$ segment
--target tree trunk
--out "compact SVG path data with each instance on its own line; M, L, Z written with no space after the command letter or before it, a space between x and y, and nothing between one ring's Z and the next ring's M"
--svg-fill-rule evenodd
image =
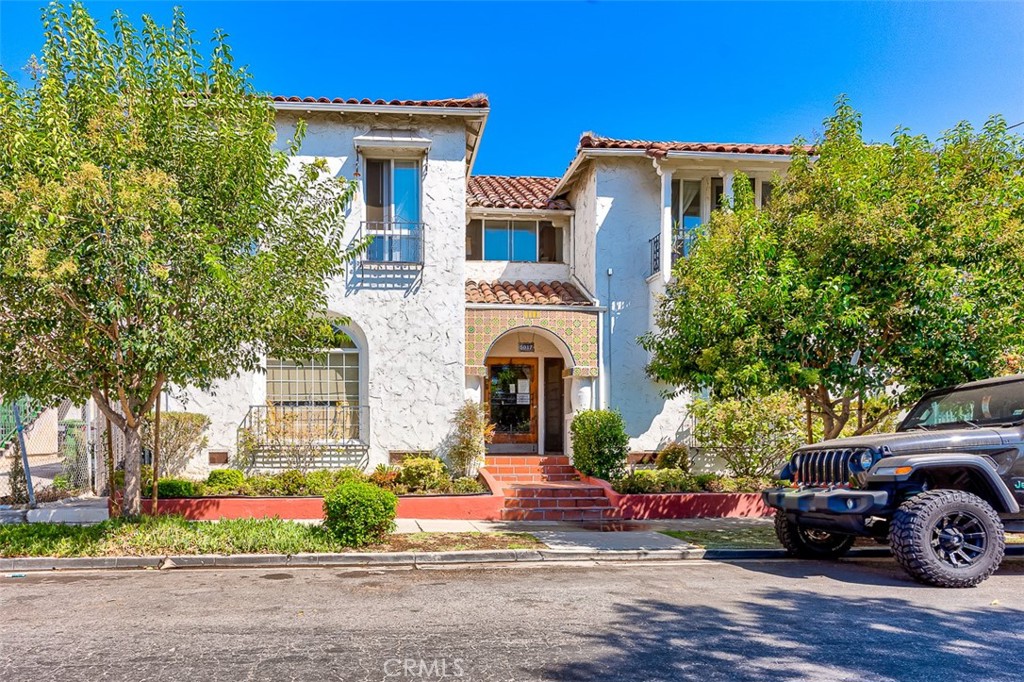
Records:
M141 440L138 424L134 428L126 426L124 430L125 440L125 460L124 464L125 478L125 489L122 509L125 516L137 516L141 514Z
M158 482L160 473L159 468L160 444L160 419L161 411L160 402L158 398L155 407L154 433L152 470L153 479L152 484L152 503L151 514L156 515L158 511Z

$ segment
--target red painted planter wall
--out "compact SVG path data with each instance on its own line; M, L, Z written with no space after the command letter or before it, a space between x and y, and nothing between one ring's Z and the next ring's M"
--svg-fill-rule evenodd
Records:
M764 503L760 493L681 493L635 494L625 495L615 492L607 481L591 477L583 476L586 482L603 488L612 505L616 507L624 519L639 519L646 520L724 517L762 517L771 516L775 511Z
M226 496L220 497L186 498L171 498L158 500L158 514L181 515L191 520L208 520L250 518L278 518L290 520L323 519L323 497L256 497ZM465 495L461 496L414 496L400 497L397 512L397 518L491 520L498 520L504 497L489 495ZM152 500L143 500L143 511L147 514L152 513Z

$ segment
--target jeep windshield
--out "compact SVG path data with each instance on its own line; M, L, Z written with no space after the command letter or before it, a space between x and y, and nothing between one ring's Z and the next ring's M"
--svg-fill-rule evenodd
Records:
M924 430L954 428L965 428L1019 423L1024 422L1024 381L1011 381L1000 383L947 389L926 395L911 411L899 427L899 431L918 429Z

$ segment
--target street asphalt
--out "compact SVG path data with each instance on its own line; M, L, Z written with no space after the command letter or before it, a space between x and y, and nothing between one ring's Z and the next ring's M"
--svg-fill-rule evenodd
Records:
M270 569L68 572L0 575L0 681L57 680L439 680L1019 680L1024 662L1024 561L1007 561L996 575L976 589L948 590L920 586L908 580L891 560L861 560L836 563L779 561L564 564L415 569Z

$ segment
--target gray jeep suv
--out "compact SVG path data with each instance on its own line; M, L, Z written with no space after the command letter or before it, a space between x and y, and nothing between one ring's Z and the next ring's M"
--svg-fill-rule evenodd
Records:
M1024 374L984 380L931 391L912 408L895 433L870 435L828 441L800 447L784 467L779 478L793 482L790 487L771 489L762 494L767 505L776 508L775 531L781 543L791 555L802 558L836 558L847 552L858 535L889 543L896 560L913 578L924 583L947 587L974 587L997 569L1004 555L1004 530L1024 533Z

